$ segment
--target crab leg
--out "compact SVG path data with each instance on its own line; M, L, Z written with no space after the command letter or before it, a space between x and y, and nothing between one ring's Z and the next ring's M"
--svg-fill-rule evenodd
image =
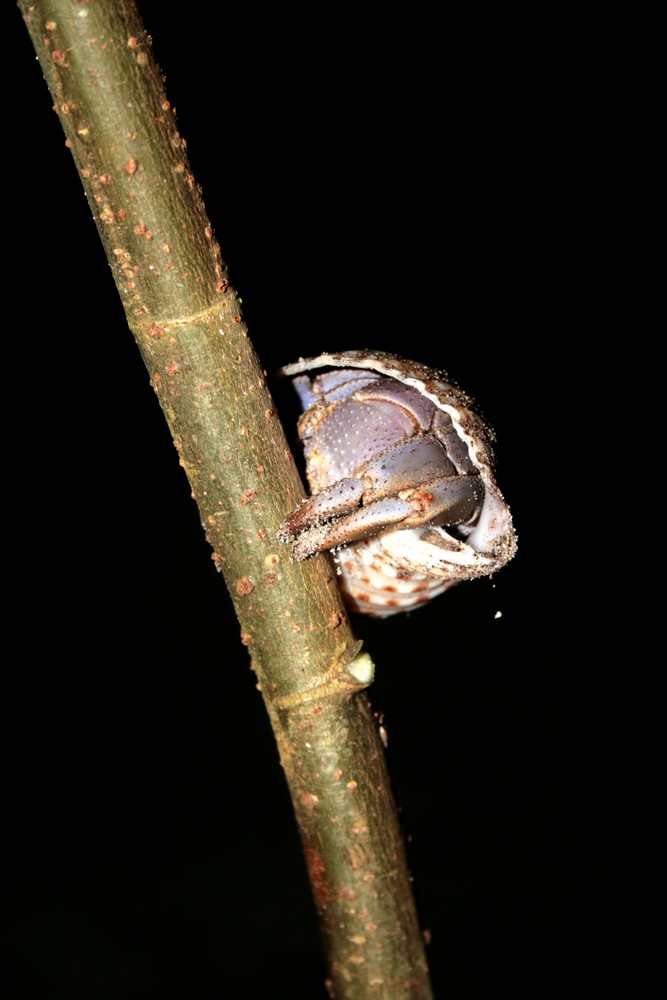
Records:
M378 533L386 528L407 529L430 523L441 525L466 523L475 513L481 504L485 492L479 476L443 477L357 508L350 513L343 513L346 505L342 498L337 513L333 514L328 502L331 496L344 496L349 492L350 502L355 495L360 503L363 492L363 482L355 488L341 484L354 484L355 480L343 480L302 504L281 527L279 538L291 542L294 558L303 559L315 552L336 547Z
M361 505L371 505L382 499L395 496L415 485L455 475L456 469L449 460L442 444L433 437L421 436L386 448L378 455L361 466L354 477L341 478L326 486L302 503L285 522L280 536L284 541L304 529L337 519L352 513Z
M356 510L362 502L365 485L360 479L346 478L338 481L302 502L281 526L278 536L281 541L291 541L299 532L342 517Z

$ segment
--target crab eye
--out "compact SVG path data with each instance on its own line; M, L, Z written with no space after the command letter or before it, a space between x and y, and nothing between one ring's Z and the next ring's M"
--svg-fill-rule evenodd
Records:
M293 556L300 560L322 550L332 550L338 566L342 590L350 609L377 616L385 616L420 605L460 581L493 573L516 554L516 538L510 513L494 479L490 431L475 411L469 398L441 372L392 355L366 351L353 351L302 360L283 369L283 374L292 375L305 411L299 423L311 496L286 518L277 537L291 545Z

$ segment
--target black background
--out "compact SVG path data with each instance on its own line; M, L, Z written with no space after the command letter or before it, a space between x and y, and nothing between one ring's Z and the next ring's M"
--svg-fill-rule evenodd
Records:
M625 405L610 393L607 368L615 327L623 328L624 288L608 270L618 240L617 94L589 64L591 35L515 41L512 23L436 26L411 15L365 28L335 7L319 23L253 8L234 13L141 2L142 12L259 357L270 374L286 361L325 350L377 347L442 367L476 398L498 435L499 482L516 516L520 554L497 578L464 585L413 614L354 624L379 667L370 696L389 733L388 759L401 809L437 997L536 997L629 983L636 989L663 934L656 885L656 697L629 547L646 502L615 507L607 482L632 464L617 436ZM275 746L222 579L215 573L188 487L124 316L85 198L18 11L5 36L14 74L5 127L8 182L6 363L6 722L2 957L11 998L266 998L324 998L325 969L298 839ZM298 335L283 336L280 314L288 295L298 311ZM292 435L295 402L276 386L277 403Z

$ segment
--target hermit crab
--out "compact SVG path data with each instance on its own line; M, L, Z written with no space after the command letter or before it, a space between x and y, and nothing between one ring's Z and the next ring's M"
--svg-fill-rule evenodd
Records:
M471 400L440 371L385 353L361 350L321 355L287 365L281 372L292 377L304 411L297 425L305 454L307 478L312 495L301 503L280 526L278 539L290 544L294 559L302 560L321 550L333 550L345 601L351 610L379 617L413 609L462 580L492 574L515 555L516 539L510 512L496 484L493 471L492 432L473 409Z

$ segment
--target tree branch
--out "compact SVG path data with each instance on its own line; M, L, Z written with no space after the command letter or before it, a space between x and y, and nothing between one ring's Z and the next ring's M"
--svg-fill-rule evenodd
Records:
M326 555L296 564L276 538L277 526L304 494L258 360L249 341L238 298L216 243L144 29L132 1L19 0L20 6L85 189L125 310L189 481L216 560L229 589L275 734L298 821L331 972L331 994L340 997L427 998L431 996L424 950L408 876L404 847L377 729L364 688L372 681L372 662L360 652L342 607L331 563ZM233 155L231 138L224 155Z

